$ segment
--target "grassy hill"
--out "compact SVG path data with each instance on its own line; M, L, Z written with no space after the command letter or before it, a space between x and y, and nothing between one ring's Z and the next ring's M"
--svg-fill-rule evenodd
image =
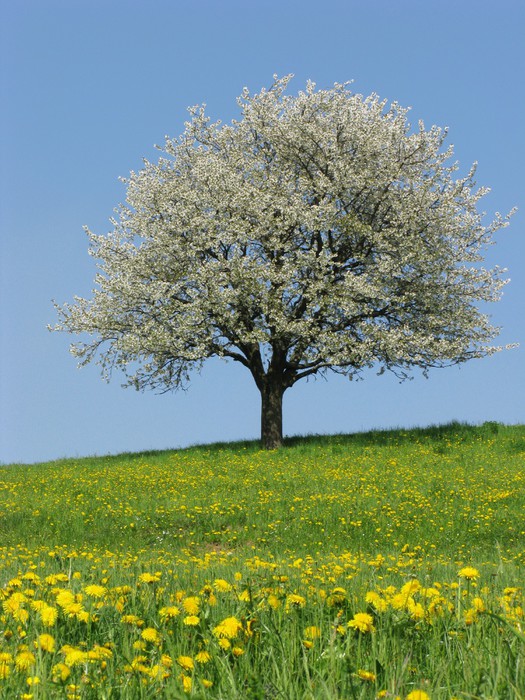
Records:
M256 443L216 444L185 449L0 467L0 697L65 698L381 698L525 698L525 624L522 589L525 582L525 427L488 423L476 427L456 423L432 428L288 439L282 451L262 452Z

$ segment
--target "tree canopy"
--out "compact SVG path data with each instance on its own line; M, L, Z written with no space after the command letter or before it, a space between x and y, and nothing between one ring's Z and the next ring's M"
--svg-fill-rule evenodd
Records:
M91 253L100 263L92 300L76 297L73 304L58 305L59 322L55 329L90 335L71 347L82 365L96 358L107 378L114 367L123 370L132 386L164 391L181 387L207 358L218 356L236 361L249 370L262 396L261 433L264 447L278 447L282 438L282 395L303 377L334 371L352 377L367 368L395 371L402 379L415 370L458 364L502 349L491 344L498 333L478 304L498 300L504 281L501 268L482 268L483 253L496 231L509 222L498 214L486 225L477 205L488 189L474 187L475 164L464 177L458 177L452 147L444 148L447 129L409 125L405 107L351 92L349 83L318 91L312 81L297 95L286 94L290 77L275 78L271 87L253 95L245 88L238 100L240 118L228 124L210 121L203 106L192 107L182 136L166 139L160 159L127 178L127 198L107 235L88 233Z

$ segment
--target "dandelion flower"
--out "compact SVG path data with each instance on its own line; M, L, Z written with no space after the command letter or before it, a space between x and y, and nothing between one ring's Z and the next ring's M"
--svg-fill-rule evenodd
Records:
M171 657L167 654L163 654L160 661L161 665L165 667L166 668L171 668L173 665L173 661Z
M356 629L363 633L372 632L375 630L373 624L373 620L372 616L367 613L356 613L353 618L348 624L349 627Z
M467 580L467 581L476 580L480 575L478 570L470 566L468 566L463 568L458 572L458 576Z
M195 657L195 661L202 664L208 663L211 659L212 658L209 652L203 650L199 652L198 652Z
M357 676L362 680L369 682L373 682L376 680L376 676L373 672L365 670L358 670L357 672Z
M143 626L144 622L144 621L139 618L138 616L131 614L126 614L121 617L121 622L124 624L135 625L139 627Z
M101 598L105 596L107 592L107 588L101 585L92 584L87 586L83 589L86 594L90 597L97 598L97 599Z
M5 601L2 604L3 609L6 614L14 615L22 607L23 603L27 601L27 597L23 593L19 592L15 592Z
M16 655L15 659L15 663L17 670L22 671L30 669L35 663L35 655L31 652L27 651L23 651Z
M70 667L86 663L88 660L88 654L80 649L70 647L66 652L64 661L66 666Z
M150 584L160 582L161 572L154 573L156 574L144 573L139 575L138 579L141 583L145 583Z
M304 597L297 594L289 594L286 600L287 608L295 607L300 608L304 608L306 604L306 600Z
M416 579L412 579L406 583L401 587L401 593L408 595L412 595L420 590L421 586L420 582Z
M280 602L278 597L274 594L270 594L268 597L268 604L271 608L275 610L280 606Z
M11 670L9 664L4 661L0 661L0 680L6 680L10 674Z
M430 696L424 691L420 690L416 690L412 691L407 695L405 700L430 700Z
M39 647L43 650L47 652L53 652L55 649L55 640L52 635L44 633L38 636L38 640L35 644L35 646Z
M315 626L309 626L304 630L304 634L307 639L313 640L320 637L321 632L319 627Z
M159 612L160 618L164 621L172 619L180 614L180 609L176 606L168 606L160 609Z
M194 669L194 662L192 658L188 656L182 656L182 655L177 658L177 662L182 669L186 671L190 671Z
M52 669L52 675L54 680L66 681L69 676L71 672L69 667L64 663L59 663L54 665Z
M199 611L200 607L200 598L196 596L190 596L192 597L185 598L182 602L182 606L185 612L189 615L197 615Z
M199 625L200 621L200 618L196 615L188 615L183 618L183 624L187 626L195 626Z
M236 617L230 617L225 619L218 625L213 629L213 633L216 637L221 638L231 639L237 636L238 632L242 629L242 624Z
M160 641L161 638L159 632L155 628L149 627L144 629L141 633L141 637L144 641L156 644Z
M49 627L54 626L57 620L58 614L57 608L50 606L46 604L39 610L39 614L42 622L44 626Z
M373 606L377 612L384 612L388 609L388 604L386 600L380 596L377 592L373 591L366 592L365 601Z
M213 584L216 590L220 592L227 592L231 591L232 587L230 583L223 579L216 579Z

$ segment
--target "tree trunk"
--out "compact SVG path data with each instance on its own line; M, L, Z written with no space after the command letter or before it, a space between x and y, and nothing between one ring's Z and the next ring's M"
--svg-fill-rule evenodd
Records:
M282 428L282 408L284 388L280 383L272 382L268 381L261 390L262 407L261 414L261 441L264 449L277 449L282 446L283 433Z

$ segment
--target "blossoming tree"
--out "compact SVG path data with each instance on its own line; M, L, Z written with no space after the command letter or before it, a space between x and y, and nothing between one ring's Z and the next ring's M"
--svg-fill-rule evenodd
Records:
M465 177L455 177L458 165L450 161L453 148L443 149L446 129L409 126L406 109L371 96L354 95L346 84L319 91L311 81L296 97L286 93L289 75L253 96L245 89L238 101L242 116L230 124L210 121L203 107L193 107L183 135L165 142L161 159L127 178L127 203L120 207L113 231L104 237L88 232L91 253L100 261L92 300L75 297L74 303L58 306L59 322L54 329L92 336L71 347L83 365L96 357L106 378L114 366L124 371L131 386L167 390L179 388L207 358L217 356L238 362L250 371L262 398L261 437L265 448L278 448L282 439L282 401L284 392L303 378L332 371L352 377L368 367L392 370L404 379L413 368L427 369L459 363L500 350L490 344L498 332L476 305L498 299L504 282L500 269L481 268L482 253L495 231L508 223L499 214L486 226L476 206L487 190L474 188L475 165Z

